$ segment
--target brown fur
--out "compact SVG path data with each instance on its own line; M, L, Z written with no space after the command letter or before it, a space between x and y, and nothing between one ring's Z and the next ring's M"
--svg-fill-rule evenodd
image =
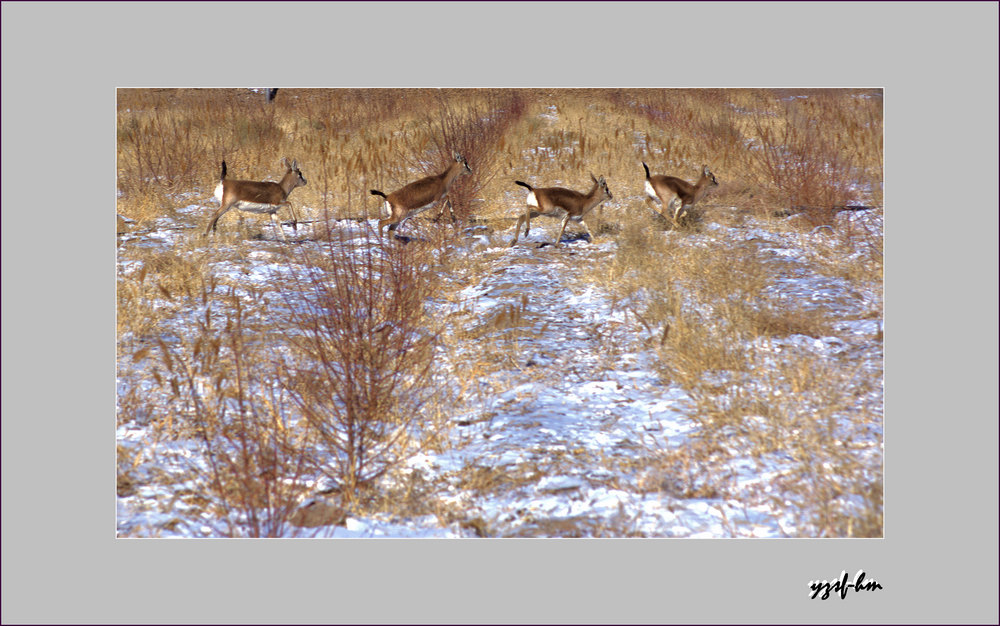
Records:
M648 166L642 162L646 175L646 180L655 192L656 198L650 196L647 189L647 201L658 200L662 205L661 215L665 211L672 212L671 216L663 215L676 221L685 215L688 209L704 197L710 189L719 184L707 165L703 166L702 175L696 183L692 184L678 177L660 175L650 176ZM680 206L672 208L678 201Z
M533 193L537 205L534 210L527 202L524 214L519 216L515 230L515 236L509 246L514 246L519 239L521 223L526 223L525 236L530 233L530 218L539 216L557 218L562 218L562 224L554 245L558 246L568 221L573 220L584 225L593 242L593 235L583 219L587 213L605 201L613 198L603 177L598 179L591 175L594 185L586 195L574 190L556 187L535 189L520 180L514 183L529 189L529 200Z
M459 175L473 173L464 156L454 152L454 162L442 173L417 180L388 195L378 190L370 190L370 194L384 197L390 211L389 216L379 220L378 229L381 238L383 226L389 223L389 230L395 230L403 221L432 207L435 203L440 202L441 206L436 218L440 219L446 204L453 222L455 218L450 199L447 197L450 186Z
M297 165L297 161L289 162L286 157L283 161L287 171L279 183L263 182L226 179L226 167L224 161L220 183L222 187L219 207L214 213L205 231L205 235L215 230L219 218L232 208L247 212L268 213L273 223L277 221L276 214L280 207L288 205L293 217L293 228L297 230L298 219L293 207L287 199L289 195L295 188L306 185L306 181ZM278 224L274 224L283 240L285 235Z

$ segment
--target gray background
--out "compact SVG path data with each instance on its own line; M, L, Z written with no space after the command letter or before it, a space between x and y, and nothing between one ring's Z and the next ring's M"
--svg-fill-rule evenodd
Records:
M610 3L390 4L266 3L66 4L2 3L2 447L2 622L322 622L803 623L818 622L997 623L997 3L717 4ZM886 171L886 538L881 540L286 540L116 540L114 489L115 264L111 228L115 188L115 87L264 86L752 87L885 87ZM885 590L822 602L808 600L808 581L833 577L864 568Z

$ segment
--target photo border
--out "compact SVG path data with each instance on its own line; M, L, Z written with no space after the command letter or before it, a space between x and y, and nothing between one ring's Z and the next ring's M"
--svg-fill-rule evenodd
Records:
M755 623L997 623L997 3L989 3L220 3L2 3L3 316L3 622L206 623L422 622L443 623ZM885 539L763 540L619 539L604 540L116 540L114 517L114 248L110 239L115 180L115 89L121 87L305 87L884 87L886 232ZM826 601L808 600L808 582L862 569L885 589Z

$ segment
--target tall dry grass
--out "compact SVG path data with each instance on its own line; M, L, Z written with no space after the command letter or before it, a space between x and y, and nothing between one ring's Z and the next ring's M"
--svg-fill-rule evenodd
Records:
M688 389L708 450L734 431L763 455L783 447L796 451L797 469L781 489L806 496L801 522L828 534L876 534L880 528L880 478L844 449L817 450L829 433L802 420L812 411L827 423L845 403L867 377L799 355L776 363L752 348L795 334L818 338L832 332L829 314L775 298L769 289L781 267L762 260L751 244L691 245L684 232L665 235L643 203L643 159L657 172L693 180L707 163L722 184L702 201L710 221L729 224L752 218L777 229L807 230L830 224L834 236L810 250L816 270L877 291L882 281L881 235L833 217L840 204L882 204L882 101L878 90L777 91L772 90L283 89L270 104L261 94L237 89L122 89L117 95L117 212L135 220L137 233L117 248L123 271L117 276L119 377L130 389L119 405L119 421L154 421L162 438L193 438L209 452L208 491L229 535L286 533L291 507L317 475L327 475L358 508L385 502L388 491L363 493L416 450L441 440L442 389L434 374L433 359L464 354L446 345L458 335L474 341L476 332L443 330L421 307L495 269L497 253L469 254L457 243L462 230L434 224L407 245L384 246L366 235L344 239L336 220L374 218L383 210L368 188L393 189L445 167L453 151L463 152L474 171L451 190L457 215L486 225L490 237L512 228L525 196L513 180L587 190L591 173L605 176L616 199L586 217L593 232L618 242L613 255L578 274L606 290L635 320L639 335L657 356L663 380ZM297 159L309 184L291 197L307 227L291 247L260 239L262 218L230 212L210 242L197 236L215 205L211 197L223 158L235 178L277 180L284 156ZM263 254L288 265L292 277L247 288L226 278L220 267L252 268L251 255ZM496 345L487 363L448 364L485 377L510 358L510 345ZM178 230L171 245L150 244L141 237L163 219ZM821 506L847 496L866 513L843 517L844 507ZM518 328L517 303L491 323ZM740 380L762 380L760 392L726 390ZM849 416L850 424L881 419L872 412ZM780 214L800 211L806 219L795 225ZM406 493L425 494L434 487L420 484ZM811 398L797 404L789 388ZM881 302L872 302L871 315L881 316ZM814 364L823 375L805 375Z
M724 185L715 196L736 196L765 211L800 209L822 213L826 222L833 207L854 204L881 205L882 157L882 93L875 89L841 90L715 90L631 90L615 93L615 99L647 120L658 132L641 136L648 155L667 173L676 168L682 178L701 163L709 164Z
M642 195L642 159L656 171L694 181L702 164L708 164L723 184L704 201L709 204L735 203L762 213L804 209L824 211L847 204L881 205L882 156L882 102L879 90L815 90L804 94L770 90L430 90L426 89L282 90L274 103L246 90L122 90L118 92L118 180L120 213L140 220L171 204L174 193L196 191L207 199L216 181L223 157L236 177L255 179L277 177L281 157L297 158L311 185L296 191L296 204L339 217L375 216L380 203L365 196L369 187L395 188L444 168L455 149L464 153L477 173L453 190L459 211L497 217L509 215L513 180L527 178L539 184L584 188L591 172L607 177L612 190L622 194L621 211L634 212L632 200Z
M206 321L191 338L171 345L163 340L157 341L157 365L150 371L168 404L176 405L177 423L171 428L177 437L187 433L201 444L202 460L194 466L208 511L216 521L218 533L227 536L272 537L290 534L289 521L309 487L314 466L309 454L314 436L295 417L288 391L281 378L281 370L270 357L270 348L259 341L252 320L245 318L239 297L231 297L224 325L213 329L206 313Z
M796 346L837 335L834 312L785 298L772 286L793 267L761 255L752 242L693 239L676 234L667 238L647 222L638 221L625 227L617 238L617 251L604 266L591 267L581 279L599 284L634 321L638 334L655 355L663 383L683 388L688 398L685 414L699 426L693 443L680 449L656 449L651 453L672 493L687 497L723 497L787 511L794 501L795 532L808 536L881 536L882 525L881 454L872 430L881 423L881 412L864 399L877 395L881 382L881 365L852 359L833 358ZM858 265L851 240L843 237L839 243L852 246L850 255L821 247L826 272L850 266L854 270L841 274L863 291L881 284L880 264ZM760 460L761 472L778 459L787 468L780 478L766 487L740 488L731 478L731 459L747 455ZM880 301L874 301L872 314L881 315ZM879 335L864 340L880 342Z

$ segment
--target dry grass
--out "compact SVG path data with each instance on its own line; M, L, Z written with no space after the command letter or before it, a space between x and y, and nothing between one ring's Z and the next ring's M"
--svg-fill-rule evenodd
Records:
M851 433L838 433L831 448L829 426L872 381L846 364L817 362L809 354L761 350L790 336L825 337L834 332L831 312L777 298L772 287L785 269L747 242L711 240L705 223L738 226L752 219L775 231L807 234L828 225L808 248L813 271L845 281L864 294L881 292L882 244L880 236L836 217L835 207L851 203L882 204L882 101L874 89L789 93L771 90L282 90L272 104L249 90L132 89L118 91L118 212L137 222L118 250L122 270L117 277L119 378L128 390L119 397L119 422L156 423L158 437L200 440L211 463L204 486L228 534L278 534L305 488L306 476L326 473L344 487L342 505L397 516L429 514L474 525L477 533L502 534L428 502L436 488L411 475L379 490L378 479L393 474L408 453L445 442L446 406L473 406L496 392L493 373L522 366L520 341L539 331L525 301L514 303L486 319L457 310L448 320L428 320L423 302L454 299L456 292L504 264L502 252L466 253L458 228L417 218L402 228L414 241L384 247L386 257L345 256L337 219L373 219L383 210L369 188L391 190L445 167L453 150L463 152L474 172L452 188L456 215L475 221L492 242L508 239L525 195L512 181L587 190L591 174L605 176L615 198L585 218L598 239L616 241L615 253L578 273L580 280L600 286L635 322L636 335L657 355L662 378L687 390L704 439L681 451L657 451L664 472L681 472L672 490L693 498L733 489L718 473L728 457L722 441L731 434L762 456L784 449L796 459L795 471L782 478L782 493L805 499L800 523L827 535L878 535L881 531L881 479L849 453ZM282 156L297 159L309 184L291 195L302 220L297 239L325 250L273 243L266 217L231 213L209 241L198 236L216 203L210 198L224 158L234 178L277 180ZM694 182L703 163L709 165L721 184L699 203L699 219L667 233L644 203L642 160L655 170ZM295 280L231 285L225 271L250 271L260 254L285 262ZM459 481L473 491L511 489L519 481L472 469ZM381 388L370 379L345 379L346 363L359 363L396 381ZM161 219L177 228L172 245L147 245L144 235ZM445 403L430 365L461 371ZM120 487L135 490L130 450L120 454ZM341 445L344 433L365 434L366 449ZM879 415L847 412L858 429ZM873 298L868 314L881 318L881 299ZM344 314L359 310L372 312L363 321ZM324 465L319 460L343 456L343 465ZM418 414L434 427L413 429ZM800 213L793 221L775 212Z
M658 450L653 455L655 489L686 498L722 497L757 503L801 502L795 521L800 533L815 536L879 536L882 528L881 464L878 450L872 448L868 429L882 418L859 399L876 392L878 371L859 371L857 361L825 358L782 341L795 336L818 339L836 335L833 312L821 306L812 306L781 296L774 288L779 279L798 268L799 264L765 256L754 241L732 241L698 234L698 226L665 235L655 219L644 216L623 226L616 239L616 252L608 263L588 268L581 279L600 285L635 321L636 329L659 358L659 369L664 382L681 386L690 398L687 413L701 427L693 444L677 449ZM834 222L834 227L804 242L810 271L844 280L858 292L876 294L860 319L881 317L882 239L854 224ZM763 460L778 455L793 459L789 471L771 485L776 491L737 488L728 469L733 458L748 454ZM815 201L825 194L828 190L808 196Z
M286 90L272 103L244 90L119 90L119 213L138 220L150 212L131 197L199 190L207 198L216 181L220 162L225 157L236 177L259 179L277 176L281 156L297 158L310 185L295 192L298 205L330 210L338 217L375 215L379 204L365 195L370 186L399 187L416 177L439 170L455 149L464 152L477 175L455 190L456 204L466 211L492 218L510 215L514 178L578 188L588 185L588 171L605 177L628 213L632 199L641 197L641 159L657 170L693 181L701 164L709 164L722 184L704 203L716 204L739 198L766 211L801 205L822 208L851 202L852 185L870 186L873 204L881 203L882 151L881 97L872 90L811 92L808 98L762 90L386 90Z

